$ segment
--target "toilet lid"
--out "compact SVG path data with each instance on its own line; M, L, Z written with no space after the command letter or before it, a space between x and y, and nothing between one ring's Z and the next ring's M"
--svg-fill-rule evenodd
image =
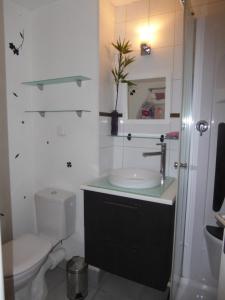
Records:
M32 267L39 262L48 254L51 249L51 243L35 235L29 234L25 234L18 238L9 242L5 243L2 248L3 254L3 262L4 276L8 276L17 275L24 272Z

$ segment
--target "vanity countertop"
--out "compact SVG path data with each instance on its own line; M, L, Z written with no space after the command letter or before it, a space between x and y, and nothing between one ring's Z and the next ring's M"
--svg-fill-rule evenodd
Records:
M124 197L147 201L167 205L171 205L175 202L177 190L177 180L168 176L163 186L158 186L153 188L143 189L131 189L114 186L108 181L107 177L102 177L85 184L81 185L81 189L84 190L114 195Z
M223 214L219 213L215 215L216 218L219 223L225 227L225 214Z

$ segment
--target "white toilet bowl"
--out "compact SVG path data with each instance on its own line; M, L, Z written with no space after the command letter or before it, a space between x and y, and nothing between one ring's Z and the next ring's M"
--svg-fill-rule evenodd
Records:
M35 235L29 234L25 234L17 239L9 242L3 245L3 259L4 279L5 283L6 295L10 295L12 288L14 289L15 295L15 299L20 299L19 294L17 298L18 291L23 290L23 294L27 292L27 297L28 297L30 288L30 284L40 269L47 257L52 247L52 246L48 241L41 238ZM27 290L25 292L24 288ZM25 300L25 298L22 299Z
M208 253L209 261L211 272L214 278L214 279L218 280L219 276L220 262L221 258L222 244L222 240L220 239L220 235L222 236L221 231L222 233L222 227L219 233L213 231L218 231L213 229L218 229L217 227L209 226L205 226L204 230L206 241L207 249Z
M3 245L3 262L4 276L6 291L6 299L9 300L13 299L18 300L45 300L47 293L47 289L45 279L45 275L48 269L53 269L65 258L66 254L64 247L60 242L67 239L74 233L75 209L75 197L74 193L58 189L48 188L35 193L35 204L37 227L37 234L25 234L18 238Z

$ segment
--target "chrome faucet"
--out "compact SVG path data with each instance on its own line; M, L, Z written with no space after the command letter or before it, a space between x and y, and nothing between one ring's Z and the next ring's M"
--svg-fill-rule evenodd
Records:
M162 185L165 181L165 177L166 161L166 143L162 142L161 143L157 143L156 145L160 145L161 147L161 151L159 152L144 152L143 155L144 157L151 156L161 156L160 170L161 176L161 183Z

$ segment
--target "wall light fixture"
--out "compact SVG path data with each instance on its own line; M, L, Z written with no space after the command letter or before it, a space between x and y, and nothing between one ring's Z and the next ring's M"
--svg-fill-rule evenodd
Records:
M149 45L145 43L141 43L140 47L141 49L141 56L150 55L151 53L151 49L150 45Z

